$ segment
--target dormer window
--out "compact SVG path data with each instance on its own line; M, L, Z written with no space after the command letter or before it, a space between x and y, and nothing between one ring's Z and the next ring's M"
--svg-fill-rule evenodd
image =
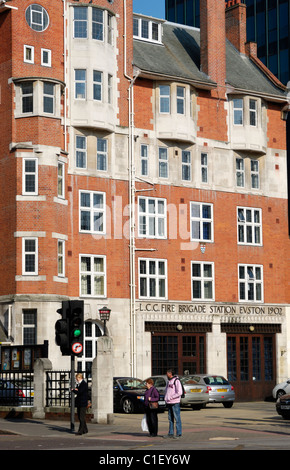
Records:
M161 43L162 37L162 25L156 20L151 18L134 16L133 21L133 34L134 38L140 39L146 41L158 43Z

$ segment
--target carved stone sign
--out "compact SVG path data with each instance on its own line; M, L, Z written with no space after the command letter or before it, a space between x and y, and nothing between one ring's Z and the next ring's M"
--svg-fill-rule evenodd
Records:
M177 313L182 315L188 313L195 314L206 314L237 315L262 315L285 316L285 306L269 305L261 305L219 304L198 304L194 303L152 302L139 302L137 305L137 310L141 312L160 313Z

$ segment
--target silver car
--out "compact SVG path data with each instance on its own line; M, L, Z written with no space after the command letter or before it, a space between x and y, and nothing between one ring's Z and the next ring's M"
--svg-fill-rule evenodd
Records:
M180 377L180 379L184 389L184 397L181 398L181 406L190 406L194 409L199 409L204 408L209 401L209 394L207 388L207 386L196 382L193 376L187 375L186 376Z
M186 375L188 376L180 377L180 380L183 385L185 393L185 396L181 398L181 406L187 407L191 407L194 409L200 409L205 407L209 400L209 395L207 391L207 387L204 385L198 384L191 378L193 377ZM166 385L168 380L167 375L161 375L157 376L153 376L149 377L153 380L155 386L160 393L165 393Z
M276 400L282 396L286 394L290 394L290 379L287 379L287 380L283 382L278 384L273 388L272 393L273 398Z
M222 403L225 408L230 408L233 406L235 399L235 394L234 387L229 383L227 379L220 375L208 374L201 374L197 375L193 375L192 377L194 381L201 385L205 385L207 387L209 394L209 403Z

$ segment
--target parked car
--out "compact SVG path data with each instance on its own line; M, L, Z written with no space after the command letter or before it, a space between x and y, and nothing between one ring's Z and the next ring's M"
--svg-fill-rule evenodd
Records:
M200 409L206 406L206 404L209 400L209 396L206 385L197 384L193 379L192 376L187 375L180 378L181 382L183 385L185 393L185 397L181 399L181 406L186 407L190 406L194 409ZM167 375L159 375L148 377L153 379L154 385L161 394L165 394L166 385L168 380Z
M143 381L145 387L145 382L150 378L153 380L155 388L162 394L165 394L166 385L168 380L167 375L154 375L147 378L147 379Z
M273 389L272 391L272 395L275 400L276 400L280 397L287 394L290 394L290 379L287 379L287 381L285 381L276 385Z
M144 397L146 389L145 382L137 378L131 377L114 377L113 382L114 404L114 412L121 411L127 414L135 412L144 412ZM166 406L165 407L164 395L160 394L159 405L159 411L165 410Z
M279 396L276 402L276 409L277 413L283 417L285 419L290 419L290 394L283 395L283 394L280 396Z
M195 382L201 385L205 385L207 387L209 394L209 403L222 403L225 408L230 408L234 405L235 397L234 387L229 383L227 379L220 375L202 374L191 375Z
M15 386L20 390L22 391L22 401L21 405L24 406L31 406L33 405L34 397L34 391L32 382L29 380L22 379L22 380L15 382Z
M184 388L184 398L181 398L181 406L187 407L189 406L195 409L199 409L204 408L209 401L209 392L207 386L202 384L195 381L194 377L190 375L180 377L181 382Z
M24 402L25 404L25 395L22 389L20 388L15 384L6 380L2 379L0 379L0 406L21 406Z

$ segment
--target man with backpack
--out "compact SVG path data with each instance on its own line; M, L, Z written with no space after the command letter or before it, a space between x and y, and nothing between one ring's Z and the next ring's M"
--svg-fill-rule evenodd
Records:
M168 435L164 436L164 438L171 438L178 439L182 437L182 428L180 412L180 400L183 393L182 385L178 376L174 374L173 369L167 369L167 375L168 381L166 385L165 396L165 401L167 405L168 409L168 413L169 427ZM176 436L174 436L174 420L176 424Z

